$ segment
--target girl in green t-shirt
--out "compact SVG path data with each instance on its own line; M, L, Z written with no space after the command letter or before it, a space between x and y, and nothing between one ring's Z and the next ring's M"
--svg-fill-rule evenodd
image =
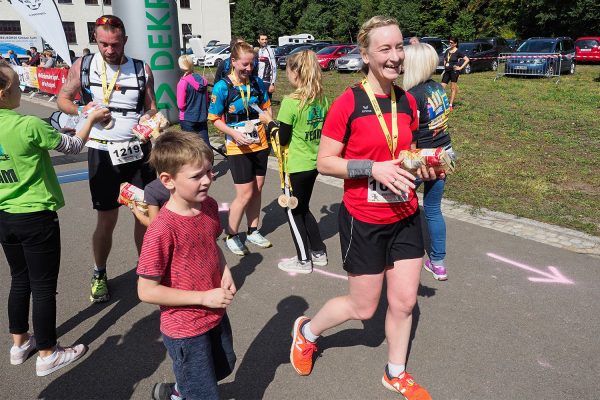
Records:
M260 114L261 121L266 125L268 134L272 136L277 135L285 159L283 177L289 184L285 195L298 198L298 205L294 208L285 208L297 253L297 256L280 262L278 266L281 270L298 273L311 273L313 265L322 266L327 265L326 247L321 237L316 220L308 207L317 175L316 161L323 124L330 105L328 99L323 95L322 74L315 53L311 51L301 51L288 58L286 74L289 81L296 90L282 100L276 122L266 113Z
M60 259L60 230L56 211L64 205L64 199L48 151L52 149L69 154L79 153L83 147L93 124L111 114L106 108L98 109L90 113L82 129L74 137L59 132L37 117L21 115L13 110L20 106L21 95L18 76L8 63L0 61L0 150L0 241L10 268L11 286L8 303L9 328L14 343L10 351L10 364L17 365L24 362L37 347L36 375L45 376L67 365L81 357L86 351L85 345L81 344L69 347L58 346L56 338L56 293ZM28 333L29 305L32 297L32 319L35 336Z

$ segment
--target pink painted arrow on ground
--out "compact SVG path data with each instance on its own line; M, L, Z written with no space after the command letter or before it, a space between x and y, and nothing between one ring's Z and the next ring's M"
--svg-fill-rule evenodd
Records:
M571 285L575 283L563 275L557 268L552 266L548 266L548 272L543 271L532 267L509 259L492 253L485 253L490 257L525 270L536 273L543 277L529 277L528 280L534 282L567 284Z

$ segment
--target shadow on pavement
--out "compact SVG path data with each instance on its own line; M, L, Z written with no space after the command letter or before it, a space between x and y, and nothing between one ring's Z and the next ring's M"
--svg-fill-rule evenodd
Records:
M282 225L287 224L286 209L282 208L278 203L277 198L275 198L267 205L262 208L262 211L266 214L263 218L262 224L260 228L260 232L265 236L275 231L278 227Z
M215 180L216 180L224 176L228 172L229 168L229 166L228 161L216 156L214 162L215 160L215 163L213 167L214 179Z
M83 152L75 155L60 155L51 157L51 161L53 166L58 166L68 164L76 163L86 161L88 160L88 156L87 152Z
M236 372L234 381L220 385L221 399L262 399L267 388L274 378L276 371L280 365L289 363L290 335L290 330L296 318L304 313L309 308L306 300L298 296L289 296L279 302L277 306L277 313L273 316L256 336L246 352Z
M241 258L238 264L230 268L237 290L239 291L244 284L246 278L250 275L255 271L257 266L263 261L263 256L259 253L251 253Z
M318 223L321 236L324 241L334 236L338 233L338 215L341 203L333 203L328 206L324 205L320 208L321 217Z
M118 335L109 336L98 349L87 355L73 366L71 370L54 380L37 396L46 400L87 399L128 399L132 397L135 388L140 381L152 375L164 360L166 356L166 351L160 339L159 320L160 312L157 310L134 324L127 334L122 336ZM150 386L146 397L150 398ZM53 376L51 375L46 379L51 380Z
M111 298L108 302L99 304L92 304L62 324L57 329L57 335L59 337L74 329L80 324L90 318L95 318L102 309L114 305L111 310L101 317L91 329L73 343L82 343L88 345L93 342L101 336L122 317L132 309L140 302L138 297L136 287L137 277L135 268L111 280L109 270L109 286Z

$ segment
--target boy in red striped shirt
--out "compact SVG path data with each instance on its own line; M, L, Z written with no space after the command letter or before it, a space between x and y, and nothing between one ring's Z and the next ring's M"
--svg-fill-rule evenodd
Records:
M149 161L157 172L162 183L170 192L170 199L161 210L146 232L137 268L139 298L144 302L160 305L161 314L160 325L164 343L173 361L173 368L178 385L158 384L153 391L153 398L169 398L174 394L190 399L219 399L217 382L230 374L235 366L231 327L224 309L231 303L236 291L235 284L222 252L216 242L222 230L218 214L218 206L215 200L207 195L213 179L213 153L198 135L182 132L166 132L156 141Z

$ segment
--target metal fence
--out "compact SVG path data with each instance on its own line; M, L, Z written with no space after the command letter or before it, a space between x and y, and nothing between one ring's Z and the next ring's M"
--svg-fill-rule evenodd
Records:
M501 53L498 57L498 65L496 79L506 75L511 76L532 76L552 78L557 78L557 84L559 80L562 68L562 57L558 54L545 54L525 55L517 53Z

